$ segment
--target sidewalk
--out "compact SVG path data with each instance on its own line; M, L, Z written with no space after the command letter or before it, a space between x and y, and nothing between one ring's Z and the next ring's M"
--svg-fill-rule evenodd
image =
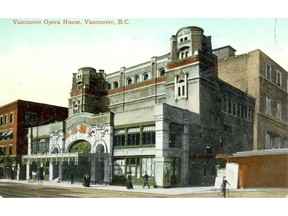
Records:
M156 188L150 187L150 189L146 187L144 188L140 185L133 185L135 189L128 189L124 186L109 185L91 184L87 189L94 189L122 191L137 192L151 193L158 194L170 194L177 195L193 193L215 193L219 192L219 189L214 188L214 186L202 187L190 187L168 188ZM73 184L69 182L59 182L59 183L55 181L49 182L51 181L44 181L43 185L49 186L70 187L85 188L85 190L87 188L82 185L82 183L76 182ZM0 182L12 182L26 184L32 184L25 180L21 181L15 180L1 179Z
M192 187L167 188L156 188L150 187L150 189L146 187L147 188L144 188L140 185L134 185L134 189L128 189L124 186L109 185L91 184L89 188L88 186L87 188L82 185L82 183L76 182L72 184L69 182L44 181L43 185L49 186L70 187L74 187L86 189L97 189L115 191L121 191L138 192L169 195L169 194L174 195L190 194L211 193L219 193L220 189L215 188L214 186ZM282 191L286 191L288 195L288 188L246 188L244 189L230 189L231 192L235 191L236 192L261 192ZM26 180L22 181L14 180L1 179L0 182L12 182L26 184L31 184Z

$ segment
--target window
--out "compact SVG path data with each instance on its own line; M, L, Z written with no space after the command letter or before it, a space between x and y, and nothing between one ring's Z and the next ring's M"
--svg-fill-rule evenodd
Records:
M80 112L79 108L80 110L80 101L76 100L77 101L73 101L73 114L79 113Z
M154 176L154 158L142 158L142 175L143 177L146 171L149 176Z
M77 90L81 90L82 88L82 82L78 82L77 85Z
M189 48L183 48L185 49L181 49L179 52L179 59L183 59L188 57L189 53Z
M127 78L127 82L126 83L127 85L131 85L132 84L132 80L129 76L129 78Z
M155 141L155 126L144 126L142 129L142 145L146 145L153 144L157 143Z
M184 77L184 79L181 78L181 80L177 75L175 78L175 99L182 98L187 98L187 87L186 82L187 84L187 74L185 74Z
M115 131L114 142L114 146L125 146L125 129L118 129Z
M4 117L4 124L7 124L8 122L8 117L7 113Z
M114 170L114 175L121 176L123 176L125 171L125 159L115 159L113 163L114 167L113 172Z
M268 96L266 96L266 113L270 115L271 115L271 98Z
M12 155L12 147L14 146L10 145L9 146L9 155Z
M116 80L113 84L113 88L118 88L119 86L118 82Z
M10 119L9 123L12 124L14 121L14 113L10 113Z
M271 80L271 66L268 64L266 64L266 78L269 80Z
M108 90L111 90L111 83L109 83L107 84Z
M282 106L280 102L277 102L276 109L277 109L276 112L276 118L281 119L282 115Z
M163 68L162 67L159 71L159 76L164 76L165 74L165 69Z
M149 76L148 73L144 73L143 76L143 80L145 80L143 81L148 80Z
M128 128L127 135L127 144L128 146L135 145L140 145L140 127L135 127L137 128Z
M272 149L273 145L273 139L272 135L271 135L268 133L266 133L266 149Z
M1 116L0 119L0 125L3 125L3 116Z
M139 75L135 75L134 79L136 84L137 83L141 80L140 79Z
M285 137L281 137L280 140L280 146L278 147L282 148L285 148Z
M281 87L282 85L282 75L280 71L276 70L276 84Z
M171 122L169 125L169 147L181 148L182 146L182 136L184 129L183 125L182 125L175 123Z

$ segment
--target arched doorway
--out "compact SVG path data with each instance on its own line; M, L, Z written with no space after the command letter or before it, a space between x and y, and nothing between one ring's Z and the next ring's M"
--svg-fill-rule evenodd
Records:
M75 141L69 145L68 150L69 153L78 153L78 156L77 163L74 161L67 161L63 162L62 167L62 179L65 181L70 181L71 174L73 173L75 183L76 182L82 182L83 180L84 175L88 175L87 174L91 176L91 145L88 141L84 140L77 140Z
M75 152L82 153L90 153L91 151L91 144L88 142L84 140L79 140L81 141L76 142L71 145L69 149L69 153L77 153Z

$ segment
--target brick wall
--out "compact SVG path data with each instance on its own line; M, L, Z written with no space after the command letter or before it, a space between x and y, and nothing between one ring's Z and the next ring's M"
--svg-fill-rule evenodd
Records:
M268 155L247 156L235 157L229 157L227 162L231 162L239 164L239 187L248 188L271 187L288 187L288 154L272 154Z

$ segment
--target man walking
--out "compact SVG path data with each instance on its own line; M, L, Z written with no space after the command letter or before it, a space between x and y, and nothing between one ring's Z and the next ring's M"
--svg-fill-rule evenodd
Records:
M230 185L226 178L226 176L223 176L223 180L221 185L223 197L226 198L226 192L227 188L226 190L227 184L228 183Z
M147 172L146 170L144 177L143 175L144 182L143 189L147 184L148 188L150 188L149 181L148 183L149 175L148 176Z

